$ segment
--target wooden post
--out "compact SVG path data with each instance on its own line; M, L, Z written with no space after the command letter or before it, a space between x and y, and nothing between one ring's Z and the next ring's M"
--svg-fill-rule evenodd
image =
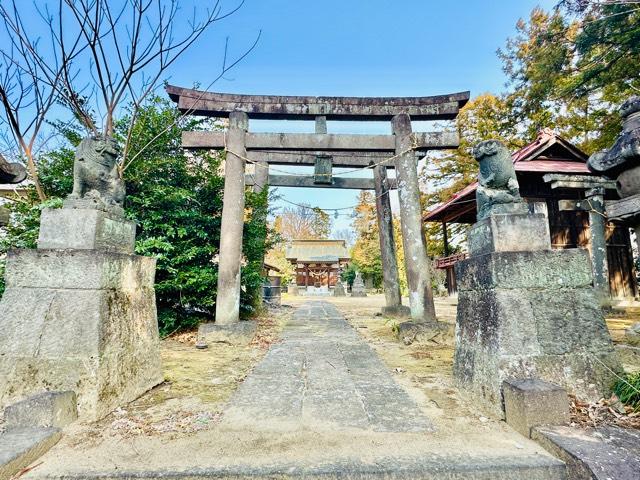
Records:
M604 200L604 187L597 186L585 190L586 200L558 200L558 207L560 211L587 211L589 215L590 247L590 258L592 266L594 289L602 303L606 302L610 296L610 291L606 236L606 228L607 218L605 213Z
M245 188L245 161L239 155L246 157L246 133L248 129L248 117L245 112L230 112L227 139L228 149L225 164L225 178L221 227L221 233L215 322L219 325L229 325L239 321L240 292L241 287L240 278L240 269L242 257L242 239L244 222Z
M383 312L391 314L397 314L402 307L401 298L399 276L396 256L395 253L395 242L393 232L392 214L389 195L389 188L387 174L387 168L382 165L377 165L374 169L374 176L376 200L376 210L378 225L382 265L385 300L386 303Z
M409 150L412 146L412 130L410 117L406 113L392 117L392 129L395 136L396 166L401 217L401 223L407 279L409 291L411 318L417 321L436 321L435 309L431 287L430 270L426 250L426 245L422 228L422 217L415 151Z
M447 222L442 222L443 240L444 251L444 255L445 257L449 256L450 251L449 247L448 236Z
M605 213L604 202L604 188L597 187L586 191L586 200L589 216L591 243L591 256L594 278L594 287L596 291L602 299L607 299L610 295L609 274L608 265L606 235L606 225L607 221Z

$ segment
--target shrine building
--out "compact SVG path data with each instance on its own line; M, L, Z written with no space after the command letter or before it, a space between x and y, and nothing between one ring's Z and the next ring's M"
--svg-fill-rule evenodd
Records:
M553 248L559 249L583 247L589 250L596 277L600 270L604 279L608 278L608 294L615 299L631 299L638 295L629 228L608 222L603 213L596 208L597 202L589 195L600 194L604 202L619 199L614 182L607 181L589 172L586 163L589 156L569 142L548 130L543 130L532 143L515 152L512 156L522 198L530 205L530 211L542 212L547 214ZM445 241L445 256L436 260L436 267L447 271L447 287L450 295L456 292L454 264L467 256L464 252L450 255L447 226L452 223L472 225L476 220L476 181L453 195L449 200L433 209L423 217L425 222L441 222ZM593 239L597 241L600 236L606 244L606 256L597 259L597 249L592 249Z
M348 265L350 258L345 240L294 240L286 247L286 258L294 267L296 271L296 284L301 287L320 287L324 286L331 287L335 285L344 267Z

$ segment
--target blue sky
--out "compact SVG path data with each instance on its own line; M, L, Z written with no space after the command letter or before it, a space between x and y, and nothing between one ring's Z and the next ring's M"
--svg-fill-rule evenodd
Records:
M229 36L229 53L231 57L239 55L251 45L261 30L261 37L255 50L233 70L210 88L215 91L254 94L376 96L410 96L431 95L470 90L473 96L485 92L501 92L505 81L496 52L515 31L516 20L526 16L537 5L549 10L557 1L502 0L498 1L462 0L453 1L417 0L341 0L308 1L296 0L248 0L238 13L218 24L172 68L170 82L181 86L208 85L220 72L225 39ZM355 204L358 192L323 189L282 189L278 191L288 200L307 203L325 208L337 208ZM313 131L313 122L254 122L249 126L253 131L292 132ZM329 132L390 133L387 122L376 124L338 124L330 122ZM335 221L334 230L350 226L350 218L341 218ZM428 130L428 125L416 125L415 130Z

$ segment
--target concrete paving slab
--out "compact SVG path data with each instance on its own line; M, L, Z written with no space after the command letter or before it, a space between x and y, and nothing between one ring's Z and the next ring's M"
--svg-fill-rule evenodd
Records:
M271 349L263 361L246 380L232 399L223 421L226 426L240 425L246 427L247 419L260 418L260 425L266 429L318 427L323 428L354 428L378 431L415 432L433 430L433 425L403 389L398 385L377 355L347 322L334 305L324 302L316 302L303 306L293 315L293 319L284 331L282 343Z

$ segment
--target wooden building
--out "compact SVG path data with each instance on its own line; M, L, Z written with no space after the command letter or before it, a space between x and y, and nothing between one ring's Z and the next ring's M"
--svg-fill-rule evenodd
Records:
M301 286L325 286L330 287L335 285L343 268L349 263L350 258L345 240L294 240L286 249L286 258L296 268L296 285Z
M522 196L531 206L532 211L546 211L549 220L552 248L570 248L583 247L591 250L591 239L589 213L583 210L562 210L563 201L585 200L586 189L574 188L552 188L548 179L550 174L593 176L586 166L587 155L569 142L545 129L538 136L536 140L513 154L513 160ZM607 258L609 277L609 289L612 298L627 299L637 296L637 289L629 229L622 226L607 223L605 232L607 245ZM448 256L447 225L451 223L473 224L476 220L476 205L475 198L477 181L460 191L447 201L426 214L423 220L442 223L445 240L445 257L436 260L436 266L447 271L449 294L456 292L454 266L465 255ZM614 185L609 185L604 192L605 201L618 198Z

